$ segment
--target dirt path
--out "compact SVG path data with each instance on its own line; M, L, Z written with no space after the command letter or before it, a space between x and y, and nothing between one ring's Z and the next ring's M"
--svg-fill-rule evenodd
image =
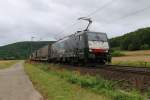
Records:
M0 100L43 100L41 95L34 89L32 84L27 75L25 74L24 69L22 64L24 63L22 62L20 62L7 69L0 70Z

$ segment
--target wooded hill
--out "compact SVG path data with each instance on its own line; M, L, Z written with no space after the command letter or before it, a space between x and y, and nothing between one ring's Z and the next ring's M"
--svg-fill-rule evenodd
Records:
M24 59L28 58L31 52L33 52L33 51L38 49L45 45L53 43L53 41L47 41L33 42L28 42L30 41L26 42L26 41L24 42L19 42L11 44L5 46L1 46L0 49L0 59Z
M110 44L111 48L119 49L124 50L139 50L150 49L150 27L146 28L140 29L130 33L125 34L125 35L110 39ZM0 59L24 59L28 58L31 52L31 49L33 53L33 51L38 49L45 45L50 44L54 43L53 42L53 41L43 41L38 42L19 42L0 47Z
M150 49L150 27L146 28L139 29L133 32L128 33L122 36L117 37L110 39L110 46L113 48L115 48L123 50L143 50Z

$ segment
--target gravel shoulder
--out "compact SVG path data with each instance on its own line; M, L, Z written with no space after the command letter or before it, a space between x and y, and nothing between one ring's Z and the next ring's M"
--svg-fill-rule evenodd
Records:
M43 100L43 98L38 91L35 90L31 82L28 77L24 71L23 62L20 62L14 65L9 68L0 70L0 100Z

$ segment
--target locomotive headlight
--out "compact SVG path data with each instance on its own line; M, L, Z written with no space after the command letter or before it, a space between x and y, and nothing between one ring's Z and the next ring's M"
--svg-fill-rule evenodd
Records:
M108 52L108 50L104 51L107 52Z
M90 52L92 52L92 49L89 49Z
M89 42L89 47L91 47L93 45L92 42Z

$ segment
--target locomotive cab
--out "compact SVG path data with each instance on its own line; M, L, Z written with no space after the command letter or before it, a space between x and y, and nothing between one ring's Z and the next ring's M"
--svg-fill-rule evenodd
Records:
M86 34L86 38L85 40L87 43L87 48L89 49L86 49L88 53L87 54L85 53L88 60L88 61L93 62L98 62L103 63L110 62L111 60L109 49L110 49L108 41L108 38L106 34L107 33L95 32L86 31L85 34Z

